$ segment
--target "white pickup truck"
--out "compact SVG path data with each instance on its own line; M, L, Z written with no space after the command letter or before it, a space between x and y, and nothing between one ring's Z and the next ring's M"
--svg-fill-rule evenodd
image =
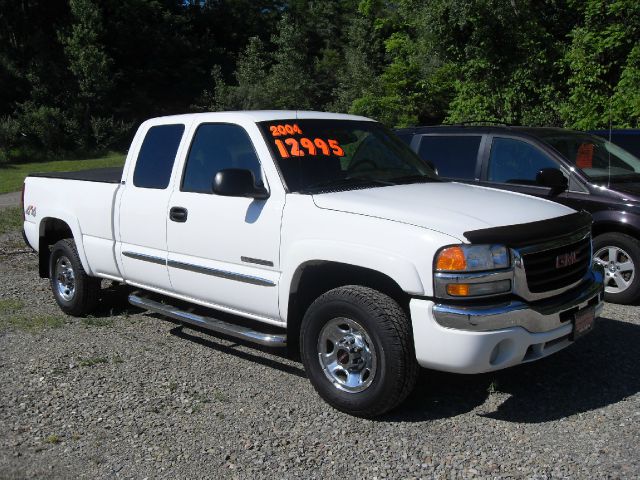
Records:
M157 118L143 122L134 138L123 169L28 176L24 190L24 230L27 242L39 253L40 276L49 278L55 298L62 310L72 315L86 315L97 305L101 279L110 279L136 288L128 299L136 306L230 336L266 345L294 347L299 352L310 380L319 394L337 409L359 416L376 416L398 405L413 390L419 366L456 373L482 373L541 359L570 345L591 328L602 307L603 275L591 262L591 216L552 202L510 192L441 181L413 152L380 124L364 117L299 111L205 113Z

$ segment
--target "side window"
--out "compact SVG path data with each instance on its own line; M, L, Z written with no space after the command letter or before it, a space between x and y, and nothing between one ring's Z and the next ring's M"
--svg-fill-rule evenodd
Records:
M508 183L528 185L537 185L536 178L539 171L545 168L558 168L558 164L539 149L525 142L516 139L495 137L492 144L487 177L488 181L504 183Z
M437 168L439 176L454 178L475 180L475 174L479 148L482 136L476 136L448 135L440 136L424 135L421 140L418 154L423 160L431 162Z
M182 125L162 125L151 127L148 131L144 139L137 159L133 177L133 182L136 187L158 189L164 189L168 186L173 166L177 152L185 127Z
M252 171L257 185L262 184L262 176L260 164L252 143L246 131L240 125L226 124L204 124L199 126L196 132L189 152L183 177L181 190L187 192L212 193L212 184L216 173L222 169L231 168L247 169Z

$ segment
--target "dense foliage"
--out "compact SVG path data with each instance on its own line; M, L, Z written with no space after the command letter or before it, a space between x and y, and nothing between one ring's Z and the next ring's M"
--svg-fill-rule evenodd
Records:
M3 158L123 147L137 124L146 117L190 111L269 108L316 109L366 114L391 125L490 120L512 123L558 125L583 129L640 126L640 2L633 0L251 0L0 0L0 144Z

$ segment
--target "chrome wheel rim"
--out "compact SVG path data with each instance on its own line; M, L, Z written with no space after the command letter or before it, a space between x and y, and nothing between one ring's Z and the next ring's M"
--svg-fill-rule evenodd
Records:
M635 266L629 254L621 248L614 246L605 246L597 251L594 256L594 261L603 267L605 272L605 292L613 294L621 293L628 289L634 280L635 276Z
M374 345L365 329L356 321L346 318L335 318L326 323L319 334L317 347L320 365L326 377L338 389L350 393L357 393L363 391L371 385L375 376L377 364L377 357Z
M58 294L63 300L68 301L72 300L75 294L76 289L75 276L71 262L66 256L60 256L56 261L54 277Z

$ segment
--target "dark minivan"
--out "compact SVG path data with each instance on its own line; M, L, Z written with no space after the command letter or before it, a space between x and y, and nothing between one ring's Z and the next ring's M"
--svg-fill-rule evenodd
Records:
M396 133L425 161L435 168L441 178L533 195L561 203L577 210L585 209L593 215L594 260L604 266L606 274L605 299L611 302L624 304L635 303L640 297L640 160L620 147L601 138L587 133L554 128L491 126L438 126L400 129Z

